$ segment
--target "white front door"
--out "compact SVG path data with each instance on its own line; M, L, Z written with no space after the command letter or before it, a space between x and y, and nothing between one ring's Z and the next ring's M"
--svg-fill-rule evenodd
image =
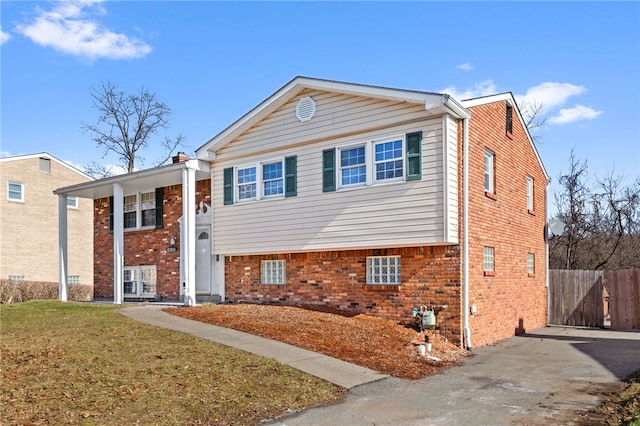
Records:
M196 227L196 257L195 262L196 284L196 294L202 294L211 295L211 251L210 228L209 226L203 226L201 227Z

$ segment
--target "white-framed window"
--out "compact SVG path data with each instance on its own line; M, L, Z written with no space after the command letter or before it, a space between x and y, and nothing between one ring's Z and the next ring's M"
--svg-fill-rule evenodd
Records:
M485 192L493 194L495 193L494 178L494 165L495 155L490 149L485 149L484 158L484 186Z
M363 144L362 146L348 147L339 149L339 166L340 186L346 186L366 184L367 180L366 168L366 148Z
M528 253L527 256L527 270L528 274L534 274L535 272L535 254L531 253Z
M155 191L135 194L125 196L123 205L124 223L124 229L126 230L155 227L156 221L156 208Z
M366 280L367 284L376 285L397 285L401 283L401 256L371 256L366 258Z
M276 284L281 285L286 284L286 260L262 260L261 263L261 284Z
M483 250L483 272L493 273L495 270L495 251L494 247L489 247L485 246Z
M526 180L527 188L527 208L530 212L534 210L534 178L531 176L527 176L527 182Z
M7 188L7 197L9 201L24 202L24 184L19 182L15 182L9 181Z
M262 164L262 193L263 197L280 196L284 195L284 185L283 162L280 161Z
M337 148L338 156L338 171L339 187L361 186L384 182L401 181L405 180L405 139L402 135L383 139L368 141L363 144L354 145Z
M23 275L9 275L8 279L14 281L23 281L25 280L25 276Z
M69 275L67 278L67 283L70 284L80 284L80 279L79 275Z
M77 197L69 196L67 198L67 208L77 209L78 207L78 202Z
M237 199L241 201L246 200L256 199L257 194L256 190L257 184L256 179L257 179L255 166L250 166L252 167L237 168Z
M144 265L146 266L124 267L123 272L124 294L128 296L138 296L155 295L157 291L157 282L156 265Z

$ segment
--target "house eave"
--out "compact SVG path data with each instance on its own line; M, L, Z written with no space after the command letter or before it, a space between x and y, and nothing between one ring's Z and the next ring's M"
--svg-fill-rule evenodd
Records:
M107 197L113 195L113 186L117 184L121 185L127 192L131 193L139 191L147 191L153 188L182 184L182 171L186 169L194 169L196 172L196 180L202 180L210 178L210 166L208 162L198 159L193 159L184 162L167 165L101 179L86 183L73 185L56 189L53 194L59 195L61 194L83 198L96 199Z

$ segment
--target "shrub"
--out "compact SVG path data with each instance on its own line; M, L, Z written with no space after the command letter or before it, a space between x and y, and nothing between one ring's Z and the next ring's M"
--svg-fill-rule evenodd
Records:
M59 298L59 294L58 283L48 282L4 280L0 281L0 304L18 303L36 299L41 300L46 299L55 300ZM93 289L91 285L70 284L68 287L68 299L74 301L90 301L93 297Z

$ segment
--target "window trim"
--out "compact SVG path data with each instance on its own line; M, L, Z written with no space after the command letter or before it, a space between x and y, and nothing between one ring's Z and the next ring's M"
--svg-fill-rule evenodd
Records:
M295 177L296 173L287 173L286 164L287 157L280 157L263 160L258 162L241 164L233 167L233 197L234 203L242 203L254 201L258 201L268 199L277 199L286 198L287 188L286 182L289 178L291 183L295 182ZM281 175L278 180L282 180L282 192L274 195L264 195L265 187L264 171L263 166L279 163L281 166ZM239 183L238 171L254 168L256 177L253 183L255 186L255 197L240 199L239 187L249 183ZM294 190L289 192L292 196L297 194L297 188L291 188ZM234 204L230 202L227 204Z
M495 276L495 247L483 246L483 274L486 276Z
M287 276L286 271L286 260L276 259L271 259L267 260L261 260L260 265L260 281L261 285L286 285ZM281 269L282 273L281 275L277 272Z
M401 259L401 255L390 255L388 256L367 256L365 264L366 272L366 282L367 286L396 286L401 285L402 281L401 271L402 273ZM377 266L388 269L384 274L381 270L377 275L373 269ZM375 265L374 260L384 260L386 264ZM373 282L386 276L388 282ZM388 261L391 259L395 259L396 261L394 265L389 265ZM395 272L391 273L390 268L395 268Z
M136 266L123 266L123 295L126 297L155 297L157 294L158 284L157 269L156 265L140 265ZM155 280L152 285L155 286L155 292L144 292L143 270L150 270L154 271ZM134 281L131 281L136 283L136 292L132 293L127 293L124 286L125 282L125 271L135 271Z
M11 202L22 203L26 202L25 201L25 184L21 182L12 181L8 181L7 184L7 200ZM20 197L19 199L11 197L11 193L16 192L15 190L11 191L11 185L17 185L21 188L20 189L19 193Z
M527 253L527 273L529 277L534 277L535 275L535 253Z
M483 185L484 187L485 195L490 196L495 196L496 192L495 177L495 168L496 158L495 152L489 149L490 148L485 148L484 153L484 181ZM490 164L486 161L490 158ZM487 175L489 178L489 182L487 182Z
M527 191L527 209L529 213L533 213L535 208L534 199L535 180L532 176L528 175L526 179Z
M123 227L124 231L144 230L156 228L157 219L155 215L157 215L157 209L156 190L144 192L140 191L136 193L124 195L124 198L131 197L135 197L135 210L127 210L123 199L123 214L135 212L135 227L126 227L126 222L123 217ZM154 204L153 208L142 209L142 195L146 194L153 194L154 200ZM154 225L143 225L143 211L155 210L154 217Z
M76 211L79 207L78 198L74 196L67 196L67 208L70 209L76 209ZM69 202L74 201L71 203Z

